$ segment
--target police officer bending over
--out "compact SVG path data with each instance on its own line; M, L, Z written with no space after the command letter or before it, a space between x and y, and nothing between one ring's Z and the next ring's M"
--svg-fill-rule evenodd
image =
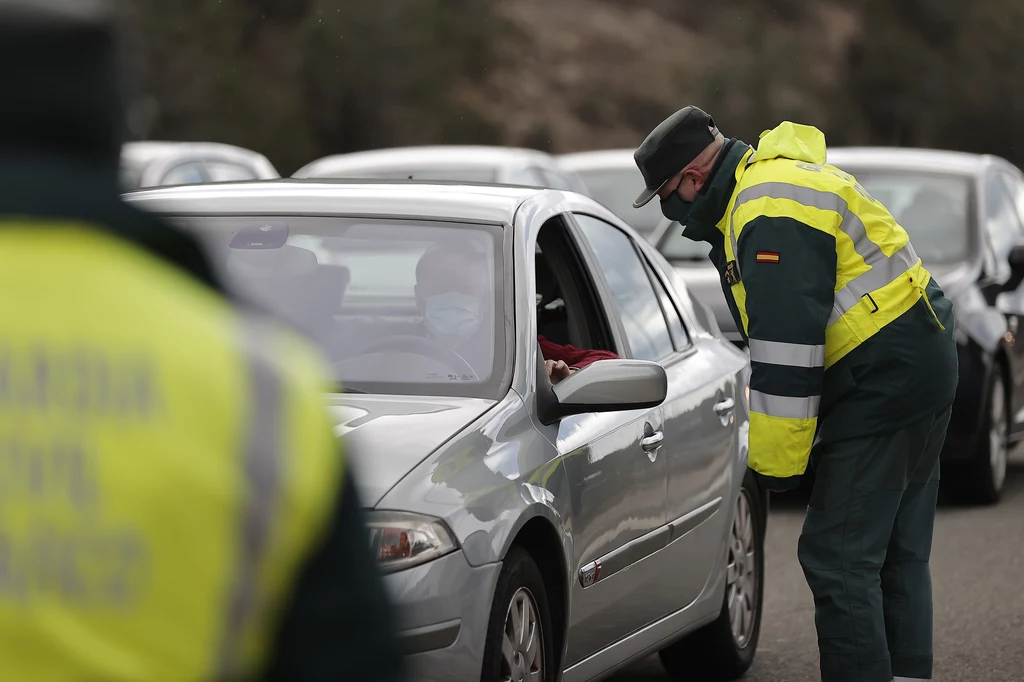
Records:
M359 504L322 402L322 369L301 342L264 320L233 308L192 238L126 206L119 200L118 177L123 111L117 95L113 35L93 0L0 0L0 261L0 470L0 666L4 680L343 680L397 680L399 663L384 595L358 516Z
M748 342L751 357L749 463L770 490L794 488L809 462L817 475L799 544L799 559L815 601L822 681L876 682L930 680L932 673L932 601L929 562L939 476L939 460L958 379L952 305L922 264L902 226L849 175L826 163L825 136L815 128L786 122L762 134L756 149L720 134L707 112L687 106L659 125L634 154L647 186L635 207L659 196L665 216L685 225L684 236L708 243L733 315Z

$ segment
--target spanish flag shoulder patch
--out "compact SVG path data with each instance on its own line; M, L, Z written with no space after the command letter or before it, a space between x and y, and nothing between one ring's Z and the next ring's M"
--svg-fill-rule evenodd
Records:
M756 253L756 263L780 263L780 254L777 252L760 251Z

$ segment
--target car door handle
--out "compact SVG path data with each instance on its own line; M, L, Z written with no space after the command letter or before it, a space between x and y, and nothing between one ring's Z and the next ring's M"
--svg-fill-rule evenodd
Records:
M664 439L664 435L662 431L658 431L641 439L640 442L641 448L646 452L652 452L657 450L662 446Z
M731 398L727 398L715 404L714 409L719 415L723 415L732 411L735 406L735 401Z

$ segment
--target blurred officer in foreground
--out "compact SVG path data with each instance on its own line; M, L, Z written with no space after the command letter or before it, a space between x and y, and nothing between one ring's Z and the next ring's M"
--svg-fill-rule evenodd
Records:
M3 679L72 682L76 680L396 680L399 665L383 590L359 516L359 506L322 402L323 369L302 342L264 320L231 306L193 238L120 202L118 174L123 112L117 90L114 32L93 0L0 0L0 278L2 289L0 343L0 667Z
M767 488L777 491L795 488L809 461L817 474L799 545L799 559L815 600L822 681L872 682L930 680L932 673L932 602L929 560L939 477L939 460L958 378L952 306L915 253L908 236L883 205L869 196L853 177L826 163L825 138L816 128L786 122L762 134L756 150L738 140L723 138L708 113L686 106L657 127L634 154L647 186L635 207L659 196L665 216L684 224L684 236L709 243L730 308L749 345L751 360L749 462Z

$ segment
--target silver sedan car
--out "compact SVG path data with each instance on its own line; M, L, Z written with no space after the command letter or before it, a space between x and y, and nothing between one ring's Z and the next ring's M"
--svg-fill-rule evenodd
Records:
M354 452L356 475L370 521L370 541L400 612L403 639L414 680L599 680L631 661L659 650L667 670L679 679L735 679L753 661L760 625L767 498L746 469L748 357L715 334L705 309L693 304L680 277L652 246L597 202L571 192L513 187L378 183L336 184L286 181L146 190L128 195L130 201L199 232L231 284L287 317L318 341L332 363L338 392L325 398L336 419L336 432ZM543 361L558 358L583 368L553 383Z

